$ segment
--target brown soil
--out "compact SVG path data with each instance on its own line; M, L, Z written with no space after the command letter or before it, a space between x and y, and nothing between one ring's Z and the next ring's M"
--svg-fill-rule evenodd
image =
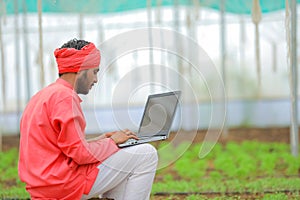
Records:
M225 143L231 141L241 142L245 140L253 140L265 142L277 142L290 143L290 129L286 127L282 128L239 128L229 129L226 135L221 135L217 141L221 143ZM195 132L190 132L180 131L177 133L171 133L171 136L169 140L173 140L176 136L176 140L181 142L187 140L186 138L192 139L194 143L202 142L207 132L206 130L199 130L195 136L189 136ZM3 136L3 150L6 150L12 147L18 148L19 144L19 135L12 135L14 136L8 135L10 136Z
M290 128L235 128L233 129L229 129L227 135L228 136L223 135L219 138L219 142L224 143L231 141L241 142L247 140L257 141L266 142L278 142L289 143L290 139ZM203 138L197 137L197 138L196 142L200 142L204 139ZM203 135L207 132L204 131L200 131L200 136L202 132L202 136Z

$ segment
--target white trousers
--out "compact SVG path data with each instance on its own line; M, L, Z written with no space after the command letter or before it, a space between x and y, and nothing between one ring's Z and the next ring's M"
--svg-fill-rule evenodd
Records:
M116 153L111 156L98 166L99 172L92 188L88 195L83 195L82 199L88 199L94 197L102 197L111 198L115 200L145 200L150 198L150 194L156 170L158 160L157 151L152 145L148 144L143 144L125 148L120 150Z

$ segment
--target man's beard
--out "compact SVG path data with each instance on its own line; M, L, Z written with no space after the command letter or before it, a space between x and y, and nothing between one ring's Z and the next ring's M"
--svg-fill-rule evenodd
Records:
M87 71L82 72L85 73L82 76L77 79L76 84L76 92L79 94L83 94L85 95L89 93L89 87L87 77Z

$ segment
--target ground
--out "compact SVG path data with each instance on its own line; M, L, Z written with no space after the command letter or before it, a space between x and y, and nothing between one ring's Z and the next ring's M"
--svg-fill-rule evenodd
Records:
M221 136L218 141L220 143L225 143L229 141L233 141L240 142L247 140L253 140L265 142L276 142L289 143L290 133L290 129L287 127L281 128L277 128L232 128L228 130L227 136ZM19 138L18 134L13 136L4 136L3 139L3 147L2 145L3 150L7 150L13 147L18 148L19 142ZM202 142L206 133L205 129L197 132L196 138L192 138L194 143ZM172 133L170 140L172 140L175 136L177 137L176 141L184 141L186 136L190 132L181 132L177 134ZM166 194L159 194L161 195L156 195L151 199L156 200L166 199L167 198ZM176 194L173 199L183 199L185 196L182 194ZM215 194L209 194L213 196ZM258 197L253 197L256 198Z

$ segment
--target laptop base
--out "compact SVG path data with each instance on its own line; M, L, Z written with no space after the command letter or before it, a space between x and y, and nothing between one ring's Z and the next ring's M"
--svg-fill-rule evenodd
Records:
M167 139L167 136L152 136L148 138L143 138L139 140L129 139L131 140L129 140L124 143L120 144L118 144L118 147L122 148L135 145L151 142L156 141L163 140Z

